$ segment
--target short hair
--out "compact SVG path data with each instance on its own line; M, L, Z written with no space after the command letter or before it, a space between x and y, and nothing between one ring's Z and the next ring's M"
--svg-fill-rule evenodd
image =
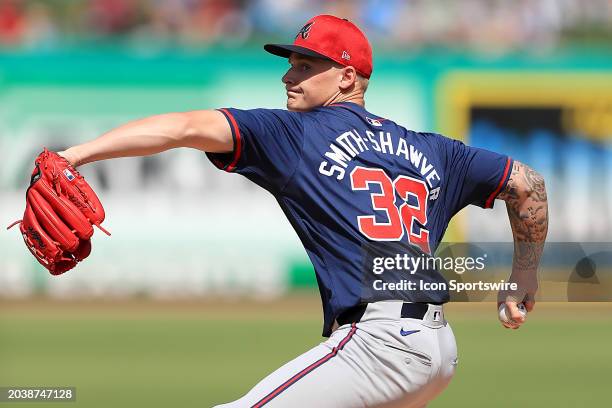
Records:
M357 79L360 83L361 88L363 89L363 90L364 95L367 90L369 84L369 80L370 79L366 78L360 74L357 74Z

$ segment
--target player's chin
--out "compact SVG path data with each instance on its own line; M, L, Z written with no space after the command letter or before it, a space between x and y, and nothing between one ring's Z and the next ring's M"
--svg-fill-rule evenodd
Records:
M291 97L288 97L286 102L286 106L288 110L292 111L296 110L296 107L298 107L298 104L295 98Z

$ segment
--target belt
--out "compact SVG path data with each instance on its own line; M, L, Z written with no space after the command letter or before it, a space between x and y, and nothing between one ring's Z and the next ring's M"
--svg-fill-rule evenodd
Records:
M429 308L429 303L403 303L401 307L401 318L410 318L423 320ZM361 304L350 308L341 313L336 319L339 325L341 325L359 322L363 316L367 308L368 304Z

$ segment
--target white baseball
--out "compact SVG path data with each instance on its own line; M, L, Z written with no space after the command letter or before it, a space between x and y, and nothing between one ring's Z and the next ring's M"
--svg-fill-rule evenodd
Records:
M499 314L498 317L501 322L508 323L512 322L512 320L509 312L506 307L505 303L501 303L498 310ZM519 311L523 317L526 317L527 313L527 311L523 303L518 303L517 306Z

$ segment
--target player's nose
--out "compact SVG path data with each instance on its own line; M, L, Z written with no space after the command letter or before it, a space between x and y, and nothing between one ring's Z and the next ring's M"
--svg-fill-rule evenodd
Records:
M285 84L292 84L296 82L294 80L290 74L290 70L288 70L283 76L281 79L281 81Z

